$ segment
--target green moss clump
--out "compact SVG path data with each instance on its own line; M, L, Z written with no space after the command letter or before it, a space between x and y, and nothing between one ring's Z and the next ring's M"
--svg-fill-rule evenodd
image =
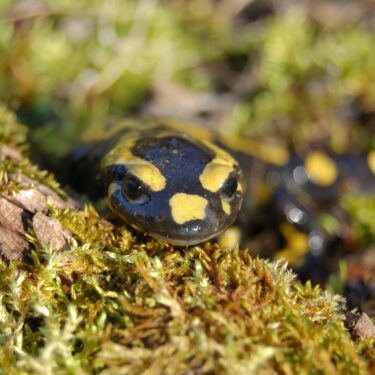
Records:
M373 243L375 240L375 198L373 194L364 195L354 194L347 194L342 198L343 203L343 207L349 212L354 223L355 232L358 236L360 238L365 240L369 243Z
M0 104L0 119L1 123L0 130L0 144L4 145L7 144L11 144L20 146L25 144L27 132L27 128L17 122L15 116L12 112L8 111L6 107Z
M178 248L133 232L126 226L117 227L102 219L93 208L87 207L80 211L60 210L51 207L49 215L59 219L74 235L71 251L54 252L39 242L29 232L28 237L35 247L29 263L0 263L0 373L7 374L69 373L134 374L139 373L162 374L185 374L191 372L203 374L335 373L366 374L366 364L359 354L360 350L369 351L369 346L363 343L358 346L351 340L344 326L340 312L344 300L309 284L301 285L284 263L253 259L246 250L225 251L216 245L208 243L188 248ZM35 168L29 163L22 167L22 172Z

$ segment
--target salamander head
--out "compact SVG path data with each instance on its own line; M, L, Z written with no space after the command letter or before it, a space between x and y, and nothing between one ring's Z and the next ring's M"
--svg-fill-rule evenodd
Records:
M108 178L108 188L107 193L109 205L113 211L131 225L153 236L178 245L193 245L212 238L227 228L235 219L241 206L242 198L241 172L236 161L227 153L209 142L202 142L183 134L156 133L147 136L128 138L126 142L119 142L106 160L106 167Z

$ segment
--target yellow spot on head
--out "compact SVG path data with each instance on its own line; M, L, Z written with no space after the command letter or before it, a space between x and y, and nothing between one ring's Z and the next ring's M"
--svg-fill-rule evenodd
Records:
M116 210L114 206L112 204L113 200L113 196L119 191L121 191L121 185L115 182L111 182L107 190L107 203L110 208L116 212Z
M203 172L199 177L199 179L203 187L204 188L212 192L217 192L221 188L223 184L226 180L231 172L233 172L233 167L231 166L220 164L220 160L215 159L207 164Z
M286 164L290 160L289 152L284 148L280 146L268 144L263 144L253 140L248 139L244 139L236 136L230 136L226 135L220 137L221 142L225 145L231 149L245 154L253 156L265 162L281 166Z
M308 174L312 181L317 184L323 186L328 186L334 183L337 178L338 173L336 164L333 160L324 153L320 151L316 151L309 154L305 161L305 167Z
M237 163L233 157L220 148L207 141L203 141L204 144L215 152L216 156L212 161L208 163L199 178L203 188L212 192L217 192L222 186L228 177L230 173L234 171L234 167Z
M372 173L375 174L375 151L371 151L368 155L368 159L367 157L369 167Z
M109 198L115 193L119 190L121 190L121 185L115 182L111 182L113 183L110 183L109 188L108 186L107 194Z
M226 201L222 199L221 201L222 207L224 212L228 215L231 213L231 209L230 204Z
M129 173L139 178L143 182L149 186L153 191L160 191L164 189L166 185L166 181L165 177L161 174L160 170L152 164L139 158L132 158L134 159L125 163L128 169Z
M123 164L127 167L128 172L139 178L142 182L146 184L154 191L160 191L164 189L166 185L166 180L158 168L151 163L147 161L137 157L132 154L131 150L137 138L138 134L134 133L123 138L111 151L106 157L103 165Z
M178 224L183 224L189 221L198 219L202 220L206 217L205 210L208 203L206 199L198 195L181 193L178 193L173 195L169 202L171 208L171 212L173 220Z

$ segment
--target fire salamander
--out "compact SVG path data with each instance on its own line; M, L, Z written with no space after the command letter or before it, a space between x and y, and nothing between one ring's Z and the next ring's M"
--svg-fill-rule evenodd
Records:
M106 195L109 206L114 213L134 227L155 237L176 245L193 245L207 240L224 231L236 218L243 200L242 173L238 164L230 154L206 140L199 140L186 133L161 122L149 122L143 123L130 121L114 126L106 126L93 136L87 135L73 154L72 182L74 187L89 194L93 198Z
M330 241L329 234L319 223L318 216L323 212L335 212L338 221L346 221L345 215L338 202L341 196L348 191L375 192L375 151L366 156L349 156L331 157L323 151L311 151L303 159L280 148L262 145L248 140L221 138L195 126L169 121L151 121L145 122L130 121L114 126L110 125L92 129L95 133L87 135L73 153L70 181L77 190L86 193L93 198L106 196L108 204L114 213L137 229L173 244L188 246L208 240L223 232L219 240L224 246L231 247L238 242L263 256L281 257L288 260L293 266L315 268L307 261L319 259ZM238 217L234 229L225 231Z

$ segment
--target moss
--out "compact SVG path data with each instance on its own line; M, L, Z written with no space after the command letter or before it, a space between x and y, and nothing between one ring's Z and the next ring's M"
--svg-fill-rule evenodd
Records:
M6 107L0 104L0 117L1 121L0 134L0 141L2 145L7 144L12 144L20 146L25 144L27 131L27 128L18 123L15 116L12 112L8 111Z
M0 263L0 367L3 374L72 373L133 374L145 372L152 374L217 373L239 374L300 373L327 373L366 374L366 364L359 353L371 354L369 342L355 344L348 335L340 312L344 305L342 298L307 284L300 284L285 263L253 259L246 250L227 251L214 244L208 243L188 248L177 248L134 232L126 226L116 226L101 218L93 207L88 206L79 211L63 210L51 207L49 215L59 219L74 235L71 251L54 252L39 242L29 232L28 239L35 246L29 263L16 262ZM3 110L0 115L0 124L8 124L6 136L2 135L1 142L20 143L19 126L9 114ZM12 165L22 173L38 175L41 181L51 184L51 178L36 169L29 161Z
M343 206L350 214L355 226L355 233L362 239L372 244L375 240L375 198L373 194L365 194L361 195L357 194L347 194L342 198Z

